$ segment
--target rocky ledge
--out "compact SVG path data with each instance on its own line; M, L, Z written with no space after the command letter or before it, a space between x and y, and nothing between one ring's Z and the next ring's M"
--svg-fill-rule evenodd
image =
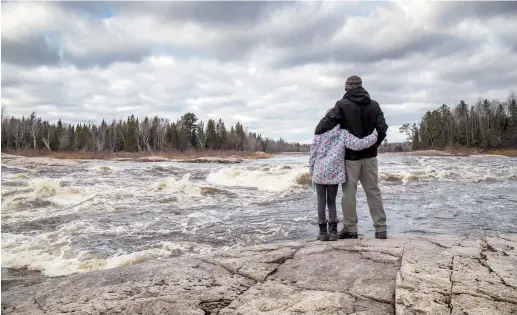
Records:
M459 239L443 237L397 237L386 240L367 238L334 242L298 242L264 245L222 252L209 256L176 258L46 280L32 285L11 285L2 291L2 314L158 314L198 315L211 314L227 315L234 314L353 314L357 315L408 314L458 315L471 314L517 314L517 235L475 239Z

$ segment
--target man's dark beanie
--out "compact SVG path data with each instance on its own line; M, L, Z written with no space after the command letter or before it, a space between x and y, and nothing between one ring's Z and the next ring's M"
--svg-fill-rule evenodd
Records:
M360 87L362 87L362 81L360 77L358 76L352 75L354 76L350 76L346 81L345 87L345 91L347 91Z

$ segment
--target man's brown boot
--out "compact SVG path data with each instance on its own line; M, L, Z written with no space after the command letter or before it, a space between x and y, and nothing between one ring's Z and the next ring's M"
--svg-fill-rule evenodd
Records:
M383 232L375 232L375 238L380 239L387 239L387 232L385 231Z

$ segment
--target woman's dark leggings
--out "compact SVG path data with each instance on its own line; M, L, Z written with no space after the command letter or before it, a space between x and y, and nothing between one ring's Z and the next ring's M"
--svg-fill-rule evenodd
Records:
M325 206L327 205L329 212L329 221L332 222L336 220L336 199L338 191L339 185L330 185L316 184L317 197L318 209L318 218L319 222L325 222L326 218Z

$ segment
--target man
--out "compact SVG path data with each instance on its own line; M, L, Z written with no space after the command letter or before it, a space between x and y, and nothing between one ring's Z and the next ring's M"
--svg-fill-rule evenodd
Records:
M381 109L378 103L370 98L369 94L362 86L362 79L357 76L352 76L347 79L345 86L345 94L325 116L316 127L315 134L318 135L330 130L338 124L343 128L347 129L350 133L359 138L363 138L371 133L376 129L378 133L377 143L371 147L360 151L346 150L345 157L347 180L343 187L342 207L344 226L337 236L341 239L358 239L357 229L356 194L359 180L365 191L370 212L375 230L375 237L381 239L387 239L386 217L378 182L377 148L386 137L388 127Z

